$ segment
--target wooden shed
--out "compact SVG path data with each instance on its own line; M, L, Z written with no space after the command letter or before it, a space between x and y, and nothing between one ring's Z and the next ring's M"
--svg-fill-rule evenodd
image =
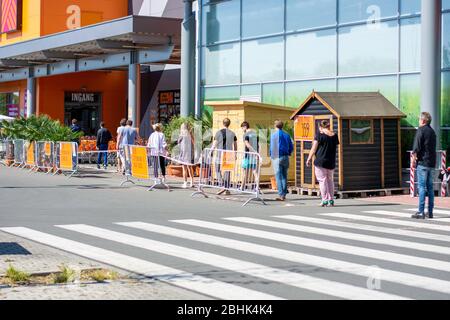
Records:
M313 92L291 117L294 122L296 157L296 187L303 190L318 191L319 187L314 174L314 167L307 168L306 163L315 134L319 129L320 120L326 119L330 121L334 130L339 136L340 144L337 154L337 165L335 177L336 191L341 192L362 192L401 189L402 185L401 146L401 127L400 120L406 116L379 92L353 92L337 93Z
M229 118L231 121L230 129L235 132L238 140L238 150L244 151L243 133L240 126L243 121L248 121L253 129L256 130L258 125L264 128L272 129L274 124L275 120L279 119L288 123L292 114L292 109L282 106L249 101L206 101L204 104L212 108L213 122L213 132L215 133L223 127L222 123L224 118ZM267 183L273 175L273 171L271 164L268 147L261 144L261 148L260 152L263 158L263 162L260 180ZM295 167L291 165L288 176L289 180L293 181L295 177ZM295 158L293 154L291 161L293 165Z

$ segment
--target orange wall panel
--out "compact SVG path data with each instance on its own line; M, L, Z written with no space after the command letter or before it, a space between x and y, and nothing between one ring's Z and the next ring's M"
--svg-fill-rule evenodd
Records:
M41 24L41 35L46 35L54 33L66 31L77 27L84 26L123 17L128 15L128 0L57 0L41 0L42 19Z
M122 71L104 72L88 72L44 78L40 78L38 82L38 89L39 93L37 110L39 114L46 114L55 119L64 122L64 96L65 92L82 92L83 88L88 92L97 92L102 93L102 120L106 122L107 127L115 134L115 130L118 126L119 122L126 114L127 92L127 73Z
M2 46L39 37L41 33L40 24L41 26L41 0L23 0L22 15L22 30L20 31L0 35L0 46Z

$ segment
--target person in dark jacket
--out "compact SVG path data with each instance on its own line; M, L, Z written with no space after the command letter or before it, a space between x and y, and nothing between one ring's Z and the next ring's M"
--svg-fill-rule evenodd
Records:
M78 133L82 131L81 127L78 125L78 121L77 119L73 119L72 121L72 125L70 127L71 131L75 133ZM79 139L76 139L72 140L72 142L76 142L76 143L80 144L80 140Z
M97 166L99 170L102 163L102 156L104 160L103 166L106 171L108 164L108 147L109 143L112 139L112 136L109 130L105 127L105 123L101 121L101 127L98 131L97 136L97 149L100 151L98 155Z
M433 183L434 179L434 172L436 165L436 151L437 137L435 132L431 126L432 118L430 114L426 112L423 112L420 117L420 121L419 122L420 126L415 137L413 149L413 166L417 166L417 170L419 189L419 209L417 213L411 216L412 218L419 219L425 219L425 208L426 196L428 193L428 218L433 219L434 199L434 187Z

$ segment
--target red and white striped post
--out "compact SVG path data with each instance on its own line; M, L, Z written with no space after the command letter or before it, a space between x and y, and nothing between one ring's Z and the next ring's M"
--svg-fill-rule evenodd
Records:
M415 196L415 172L414 159L414 155L412 151L410 154L410 195L413 199Z
M443 172L446 168L446 151L442 151L441 158L441 169ZM444 179L441 186L441 197L446 197L446 192L447 184Z

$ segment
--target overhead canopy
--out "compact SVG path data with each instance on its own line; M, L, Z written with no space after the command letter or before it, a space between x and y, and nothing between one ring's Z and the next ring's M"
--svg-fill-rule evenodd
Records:
M292 116L292 120L298 115L314 100L318 100L334 114L338 117L343 118L367 117L368 118L403 118L407 116L401 111L379 92L313 92L301 106Z
M0 77L0 81L15 80L19 78L10 75L16 71L20 71L15 76L25 76L26 68L33 68L50 66L67 61L77 61L81 59L92 59L99 58L106 61L105 56L119 55L123 53L145 51L149 53L155 49L161 53L161 49L171 48L169 54L161 57L165 59L157 62L171 64L180 64L181 26L182 20L173 18L134 16L126 17L42 37L0 47L0 70L5 77ZM104 68L115 67L121 67L120 62L113 64L105 64ZM147 62L145 58L137 55L140 60L134 63ZM123 65L127 65L130 61L123 61ZM68 67L72 71L79 71L74 68Z

